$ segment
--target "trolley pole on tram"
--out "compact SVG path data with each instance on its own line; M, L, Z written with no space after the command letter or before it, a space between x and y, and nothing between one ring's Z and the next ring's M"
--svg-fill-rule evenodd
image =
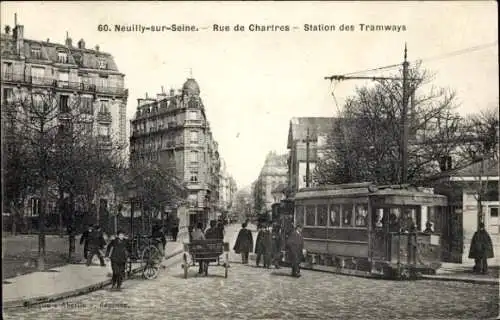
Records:
M335 80L339 81L348 80L371 80L375 81L380 80L402 80L403 84L401 116L401 130L400 153L401 169L400 184L407 184L408 158L408 136L409 126L407 118L409 96L408 83L408 71L409 63L407 60L407 46L405 42L403 69L403 78L393 77L380 77L358 76L335 75L324 77L324 79L332 81Z

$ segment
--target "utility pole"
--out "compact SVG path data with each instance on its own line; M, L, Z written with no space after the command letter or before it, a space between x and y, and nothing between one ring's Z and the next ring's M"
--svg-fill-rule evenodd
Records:
M309 187L309 178L310 172L309 155L309 128L307 129L306 144L306 187Z
M407 60L407 47L405 42L403 69L403 78L393 77L380 77L358 76L335 75L324 77L324 79L332 81L335 80L341 81L346 80L371 80L375 81L380 80L402 80L403 84L401 122L401 128L400 155L401 168L400 183L403 184L407 183L408 151L407 153L408 143L408 137L409 125L407 119L407 113L409 97L408 82L408 71L409 63Z
M405 42L404 58L403 67L403 101L401 117L402 140L401 143L401 184L407 184L408 159L408 137L409 125L407 120L408 98L408 68L409 64L407 60L407 47Z

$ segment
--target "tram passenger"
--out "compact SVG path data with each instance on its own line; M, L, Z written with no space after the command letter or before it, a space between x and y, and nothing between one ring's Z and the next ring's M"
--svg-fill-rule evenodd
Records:
M252 233L250 230L246 229L247 225L247 223L246 222L242 224L242 228L239 232L234 246L233 249L234 250L236 254L241 254L242 258L242 264L248 264L248 256L250 251L252 251L253 247L253 238Z
M488 233L485 229L484 223L479 223L479 230L474 233L471 243L469 254L469 258L475 260L475 264L473 268L473 272L486 274L488 269L487 258L494 258L493 246L491 238Z
M426 227L424 231L422 231L426 234L430 234L434 233L434 225L431 221L427 221L426 223Z
M286 244L287 254L291 263L292 267L292 277L300 277L300 264L303 259L303 255L304 241L301 233L302 229L301 225L297 225L294 232L291 233L287 240Z

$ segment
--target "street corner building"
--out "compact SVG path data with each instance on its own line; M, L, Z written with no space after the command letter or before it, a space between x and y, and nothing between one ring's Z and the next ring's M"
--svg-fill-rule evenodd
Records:
M109 150L113 147L127 144L126 119L126 110L128 91L124 86L125 75L119 71L112 54L102 51L98 44L93 48L87 48L85 40L81 38L75 45L67 33L64 43L53 42L48 38L44 40L26 39L24 25L18 24L16 15L14 27L6 26L1 34L1 97L2 117L3 149L8 152L10 144L15 144L15 132L24 129L19 127L23 122L13 120L12 117L19 117L19 101L28 97L35 107L47 104L46 100L50 97L51 103L55 105L52 127L57 129L59 134L69 125L73 128L80 128L79 132L95 137L103 150ZM39 194L26 199L27 216L37 216L40 209ZM50 214L55 212L57 205L50 200L48 204ZM120 157L125 158L126 148L120 148Z
M155 97L150 97L146 94L145 98L138 99L138 104L135 117L131 121L130 152L130 163L133 168L149 163L158 163L164 168L175 173L176 177L185 182L188 190L187 205L182 205L177 208L170 208L179 219L179 227L181 228L201 222L206 226L209 220L216 219L217 215L227 211L236 187L234 181L226 171L223 160L219 154L218 144L214 139L206 114L206 110L200 95L200 87L194 78L188 78L180 90L170 89L167 94L164 90Z

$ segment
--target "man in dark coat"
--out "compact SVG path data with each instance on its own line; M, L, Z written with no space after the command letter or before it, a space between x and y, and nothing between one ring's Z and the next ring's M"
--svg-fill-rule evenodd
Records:
M241 254L242 258L242 264L248 264L248 258L249 254L253 249L253 238L252 233L250 230L246 229L247 225L246 221L245 223L242 224L242 228L239 232L234 246L233 249L234 250L236 254Z
M87 266L91 265L94 255L97 255L99 258L101 266L106 266L105 264L103 255L101 251L105 247L106 243L102 232L99 226L97 224L89 234L88 239L88 249L87 262Z
M281 229L279 224L275 224L272 229L272 252L273 258L272 256L272 261L276 268L277 269L281 268L279 267L282 256L281 255Z
M471 244L470 248L469 257L470 258L475 260L475 265L473 269L474 272L486 274L488 268L487 259L494 257L492 241L488 233L485 229L484 223L479 223L479 230L474 233Z
M126 263L128 256L127 244L124 238L124 231L118 231L118 237L111 241L107 248L106 253L106 257L110 258L113 275L112 278L112 289L120 290L123 280L125 272Z
M272 252L273 254L272 247L272 235L269 229L267 224L264 224L262 230L262 244L264 263L264 268L270 268L271 263L272 259Z
M205 232L205 239L219 239L219 231L217 227L217 223L215 220L211 220L210 222L210 226Z
M258 267L260 266L260 262L265 250L264 248L263 235L263 228L262 224L259 224L257 228L257 235L254 254L255 252L256 256L256 266Z
M218 234L218 238L222 240L224 239L224 222L221 220L220 219L217 223Z
M176 216L174 216L172 220L171 229L172 237L172 241L176 242L179 230L179 218Z
M87 259L88 253L88 247L89 235L92 231L92 227L90 224L87 229L83 232L81 237L80 240L80 245L84 244L84 250L83 248L84 254L84 259Z
M303 259L303 251L304 241L301 232L301 226L296 226L295 231L292 232L288 238L286 243L286 247L289 260L292 266L292 276L296 277L300 277L300 264Z

